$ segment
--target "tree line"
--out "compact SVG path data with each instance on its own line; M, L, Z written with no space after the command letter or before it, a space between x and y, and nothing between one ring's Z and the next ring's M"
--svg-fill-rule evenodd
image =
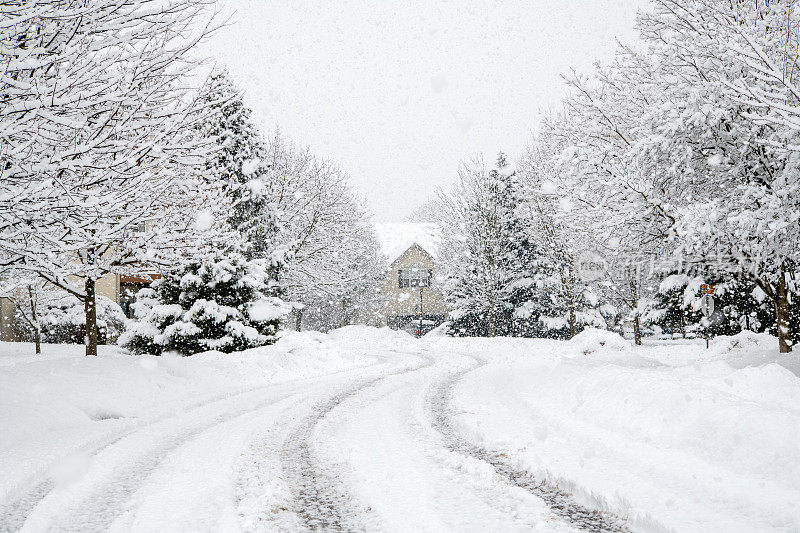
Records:
M64 293L83 308L82 330L88 356L97 354L98 337L111 320L98 319L97 282L109 274L137 276L152 272L162 277L136 301L136 321L121 340L136 351L189 353L203 349L227 351L273 342L279 320L291 311L314 327L330 327L351 321L355 310L374 307L375 272L383 269L376 238L360 201L339 168L276 135L267 141L254 124L241 96L224 72L213 72L201 88L192 84L205 67L194 52L195 46L218 26L211 0L100 0L89 3L60 0L45 3L21 1L4 4L0 26L0 60L5 70L0 82L0 277L3 295L12 298L38 348L42 333L51 334L46 317L69 316L74 320L74 307L64 306ZM101 311L111 308L116 322L119 309L102 300ZM312 306L331 311L301 314L301 309Z
M798 272L800 255L800 115L798 10L793 0L655 0L636 18L641 40L630 45L620 44L612 60L588 74L574 72L564 77L570 91L561 106L549 112L513 171L502 154L492 170L480 159L463 163L455 189L442 192L428 212L442 226L447 259L444 280L454 311L454 334L510 334L569 337L584 326L630 320L639 344L643 326L660 322L666 327L698 322L699 280L718 285L726 332L744 328L770 331L778 337L780 353L789 352L799 336ZM586 276L585 264L603 262L602 277ZM661 283L670 275L685 276L682 284Z

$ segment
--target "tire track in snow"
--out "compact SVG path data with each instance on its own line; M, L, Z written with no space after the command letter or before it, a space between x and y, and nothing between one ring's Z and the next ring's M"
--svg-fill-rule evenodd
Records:
M163 414L138 423L134 425L92 440L78 446L64 457L77 453L82 455L94 457L128 437L171 419L178 419L200 409L204 408L252 393L284 386L294 383L296 379L275 384L271 383L226 391L183 406L179 412ZM28 481L26 489L20 488L21 496L0 503L0 533L10 533L20 530L28 517L35 507L52 493L56 486L51 476L50 468L42 471L38 479L34 478ZM369 368L381 363L372 363L361 368ZM349 372L349 368L341 373Z
M194 411L235 397L269 388L270 384L261 386L243 388L214 395L185 406L177 413L166 413L126 428L92 440L77 447L67 455L78 453L82 455L94 456L114 445L127 437L164 421L181 417ZM0 533L8 533L19 530L22 526L26 518L36 506L41 501L55 488L55 484L48 471L44 471L42 475L45 479L31 481L21 496L0 505Z
M335 465L321 465L313 452L313 439L316 426L333 410L343 402L387 378L419 370L433 365L434 359L417 354L412 355L426 359L422 364L404 368L363 381L315 406L314 412L303 420L284 442L281 452L281 464L294 495L293 510L304 527L311 531L341 532L366 531L365 519L371 513L370 509L355 501L341 481Z
M488 464L509 484L523 489L543 500L555 514L580 530L596 533L629 533L630 531L624 519L613 514L604 512L581 505L575 501L571 494L544 480L538 480L529 472L518 469L507 462L504 454L474 445L459 435L452 425L451 419L453 414L450 405L454 386L466 375L487 363L475 357L477 366L453 374L438 386L429 399L429 408L431 415L431 425L442 435L446 447L453 452L474 458Z
M294 391L263 399L244 408L228 409L204 419L204 423L198 425L194 424L175 433L161 434L158 445L142 450L144 454L121 468L112 466L113 477L105 481L102 487L92 489L92 494L80 502L70 502L65 514L58 519L58 531L106 531L117 517L126 511L125 504L149 475L153 472L169 453L190 439L219 424L227 422L261 409L298 394ZM15 531L21 528L32 511L52 493L55 487L52 480L48 480L26 495L22 505L13 509L17 514L0 517L0 523L5 531ZM124 440L161 422L165 422L180 415L162 417L141 427L126 432L96 450L92 455L96 456ZM240 400L249 393L259 392L270 387L264 386L244 391L201 403L196 408L182 411L184 415L226 400ZM37 492L41 495L37 501L30 497Z

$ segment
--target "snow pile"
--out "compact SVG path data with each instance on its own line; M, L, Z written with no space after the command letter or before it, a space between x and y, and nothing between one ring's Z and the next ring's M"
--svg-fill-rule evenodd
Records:
M632 348L631 342L625 339L616 333L610 331L593 328L587 328L568 341L570 346L585 355L588 355L601 350L609 350L626 351Z
M332 341L351 348L413 351L419 348L419 343L417 339L405 331L392 329L387 327L380 328L358 325L352 325L329 331L328 338Z
M416 243L432 256L436 257L440 240L440 231L437 225L432 223L388 223L376 224L376 230L381 246L381 251L388 259L389 263L393 262L409 248Z
M800 357L776 354L774 338L748 333L713 340L710 351L701 342L676 342L635 348L621 338L590 330L554 350L553 345L531 339L526 351L496 359L466 376L456 389L454 399L460 431L482 446L514 457L521 467L570 489L580 500L628 516L633 529L683 531L800 531L800 464L795 457L800 434ZM574 346L604 357L572 357ZM530 357L537 352L551 357Z
M760 353L770 353L774 352L776 341L774 337L766 333L757 333L746 330L732 336L720 336L713 339L712 342L716 353L723 356L728 353L741 354L751 353L756 351Z

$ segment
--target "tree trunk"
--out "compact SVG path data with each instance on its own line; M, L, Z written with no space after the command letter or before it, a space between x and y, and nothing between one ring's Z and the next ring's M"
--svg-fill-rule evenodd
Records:
M635 345L642 345L641 329L640 322L640 318L638 312L634 317L634 337Z
M569 320L570 338L574 338L577 333L576 320L576 315L574 306L571 306L569 312L570 310Z
M34 331L35 349L36 354L41 354L41 326L39 322L38 317L35 296L33 288L29 284L28 289L32 323Z
M41 354L41 333L39 329L35 329L34 331L35 343L35 353L37 354Z
M776 287L774 304L775 306L777 330L778 330L779 350L780 353L789 353L792 351L791 338L791 330L789 310L788 293L786 279L785 266L781 265L780 275L777 287Z
M97 356L98 333L96 307L96 294L95 279L87 278L85 284L86 295L84 301L85 306L86 328L86 356Z
M341 323L340 327L344 327L348 325L348 319L346 309L347 311L347 302L344 298L341 302L341 312L342 314L341 319Z
M298 331L297 332L301 331L301 325L303 313L303 309L296 307L295 310L295 331Z
M635 345L642 345L640 315L638 282L634 279L630 279L630 284L634 317L634 337Z

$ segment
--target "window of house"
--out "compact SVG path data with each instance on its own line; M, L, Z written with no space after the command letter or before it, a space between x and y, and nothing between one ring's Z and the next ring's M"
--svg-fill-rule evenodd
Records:
M398 271L399 277L399 288L420 287L429 287L430 285L432 271L429 269L424 269L416 265L410 265L409 267Z

